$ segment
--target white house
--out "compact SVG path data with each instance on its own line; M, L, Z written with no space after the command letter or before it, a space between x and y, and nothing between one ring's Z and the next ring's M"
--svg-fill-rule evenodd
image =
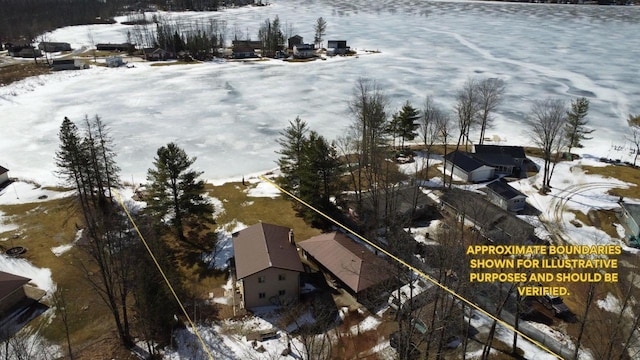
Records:
M522 193L511 186L507 182L501 179L489 183L486 187L489 200L500 207L505 210L516 212L524 209L526 205L526 200L527 196Z

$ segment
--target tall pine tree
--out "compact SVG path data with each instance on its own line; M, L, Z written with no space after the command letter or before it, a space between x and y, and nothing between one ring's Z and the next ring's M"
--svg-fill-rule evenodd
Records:
M420 117L419 111L411 105L408 100L403 106L397 116L398 120L398 134L402 140L401 146L403 150L406 140L410 141L414 140L417 135L418 121Z
M584 97L581 97L571 102L571 109L567 111L566 124L564 130L568 146L568 153L570 156L572 148L583 148L582 141L589 140L592 138L587 136L595 130L586 128L588 122L586 119L589 108L589 100Z
M190 158L183 149L174 143L170 143L158 149L153 163L154 167L148 170L147 179L149 183L149 191L147 199L148 205L147 209L150 213L163 219L168 219L180 240L186 241L185 227L190 220L195 224L205 221L212 221L213 205L205 196L204 181L197 178L203 173L190 169L196 159L195 157Z
M288 126L284 131L280 133L281 137L277 141L281 148L277 153L281 155L278 161L278 165L283 175L278 180L279 184L289 191L296 195L299 195L300 175L300 169L303 158L304 145L307 140L308 127L307 123L300 119L300 117L296 117L295 121L290 121Z

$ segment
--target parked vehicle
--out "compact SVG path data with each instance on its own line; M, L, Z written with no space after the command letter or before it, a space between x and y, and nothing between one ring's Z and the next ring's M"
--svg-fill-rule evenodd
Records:
M539 302L543 304L546 308L553 311L555 316L563 315L570 312L569 308L564 303L561 297L545 294L544 296L540 296L537 298Z

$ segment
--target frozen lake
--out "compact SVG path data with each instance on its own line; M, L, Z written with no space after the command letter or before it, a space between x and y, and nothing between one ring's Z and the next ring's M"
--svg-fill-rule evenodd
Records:
M590 124L595 130L583 153L624 159L630 152L613 150L613 146L624 146L628 114L640 112L640 76L637 60L640 56L640 7L588 6L467 2L399 1L328 1L274 0L272 6L232 9L214 13L169 14L174 20L218 18L227 22L229 42L234 33L256 35L260 24L277 16L308 42L312 41L315 22L320 15L328 22L326 39L346 39L352 48L382 51L378 54L293 64L276 61L253 63L211 63L183 66L151 67L144 63L132 69L93 68L89 70L59 73L31 79L0 88L0 163L11 170L11 176L32 179L45 184L55 184L53 156L58 146L57 131L64 116L78 121L85 115L99 114L111 128L124 180L143 181L157 148L173 140L198 159L196 166L210 179L236 177L275 168L278 133L297 115L330 140L342 135L351 122L347 107L355 82L360 77L375 79L391 100L390 112L396 111L407 99L419 108L429 94L445 109L451 109L456 91L470 77L499 77L507 83L506 97L496 116L496 128L488 130L488 136L497 135L507 144L531 145L524 122L533 100L553 96L567 101L583 95L591 101ZM88 33L98 42L126 42L127 25L118 24L61 28L49 35L50 40L71 42L75 48L89 44Z

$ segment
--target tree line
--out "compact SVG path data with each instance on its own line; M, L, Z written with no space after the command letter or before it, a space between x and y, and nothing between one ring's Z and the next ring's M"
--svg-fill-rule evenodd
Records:
M518 296L515 290L518 284L470 284L464 246L474 235L468 233L463 220L444 218L445 226L438 230L439 246L420 248L405 230L411 227L414 212L418 205L419 183L398 172L394 159L399 153L411 153L405 146L407 141L419 140L425 153L425 166L415 165L416 176L428 180L429 158L436 153L435 146L443 147L446 154L448 144L458 150L472 142L472 129L478 133L477 143L484 143L486 130L494 126L494 115L503 98L506 86L500 79L469 79L456 93L456 101L448 112L429 95L419 110L407 100L397 112L390 111L388 97L374 80L358 79L348 106L352 121L344 135L333 141L328 141L311 129L307 123L298 117L281 132L278 164L281 172L279 184L310 205L337 219L408 263L430 275L441 283L499 317L504 311L515 314L515 328L519 327L519 320L527 315L527 300ZM441 358L450 338L460 334L464 354L470 341L465 335L471 326L470 308L442 290L427 290L429 309L413 304L413 294L410 290L408 307L397 314L398 330L393 339L400 358L412 358L418 345L424 351L420 358ZM581 96L569 102L550 98L535 100L525 122L532 140L542 150L544 163L541 192L549 191L554 165L564 157L572 158L571 151L584 146L595 131L588 126L589 100ZM633 317L631 325L621 319L629 297L624 298L624 308L615 314L621 320L612 324L590 318L588 310L594 295L590 292L587 306L579 316L581 324L573 358L579 359L581 343L588 339L596 354L623 358L630 345L625 341L634 336L640 316ZM329 226L321 216L294 201L294 207L303 218L315 226ZM487 339L483 342L482 359L492 358L491 348L498 324L492 320ZM410 285L421 282L399 265L395 274L400 283ZM398 194L407 190L413 194L413 210L402 212ZM629 140L640 138L640 117L630 115L628 122L631 128ZM597 329L614 328L604 345L597 342ZM528 235L518 229L512 229L514 243L528 241ZM507 346L516 357L524 355L518 347L518 337L514 334L512 343ZM424 319L425 334L419 334L415 324L418 318ZM353 209L359 222L349 222L346 208ZM419 252L429 261L429 266L416 262L415 257ZM441 187L450 188L452 180L443 173ZM323 354L336 353L338 349L325 345ZM480 215L486 208L479 205L473 209ZM400 289L389 289L401 299ZM588 322L595 330L591 331L584 325ZM445 158L444 169L448 166Z
M2 11L0 18L0 42L25 42L30 43L36 39L38 35L62 27L78 25L112 23L114 22L113 17L129 11L148 10L152 5L161 10L176 11L213 11L218 10L221 5L228 6L242 6L252 4L254 0L226 0L222 2L218 0L147 0L143 1L131 0L111 0L107 1L97 0L0 0L0 7Z
M145 339L150 354L157 354L158 348L170 343L172 330L180 325L173 316L181 312L177 304L122 208L114 196L122 188L113 141L109 134L109 129L97 114L94 118L84 117L79 126L65 116L59 131L60 148L55 154L59 176L77 190L77 204L83 220L83 237L78 245L91 260L80 263L87 281L109 310L119 339L124 346L132 348L134 338L141 337ZM175 142L159 148L148 173L148 182L142 196L147 205L144 209L138 209L131 203L127 204L129 213L134 217L139 229L177 292L184 299L191 299L192 295L182 287L182 279L176 268L176 257L170 239L177 239L182 246L202 252L215 247L215 234L210 231L208 225L213 223L213 206L205 195L204 182L198 178L202 174L191 168L196 159L188 156ZM71 342L68 343L69 356L73 358Z

